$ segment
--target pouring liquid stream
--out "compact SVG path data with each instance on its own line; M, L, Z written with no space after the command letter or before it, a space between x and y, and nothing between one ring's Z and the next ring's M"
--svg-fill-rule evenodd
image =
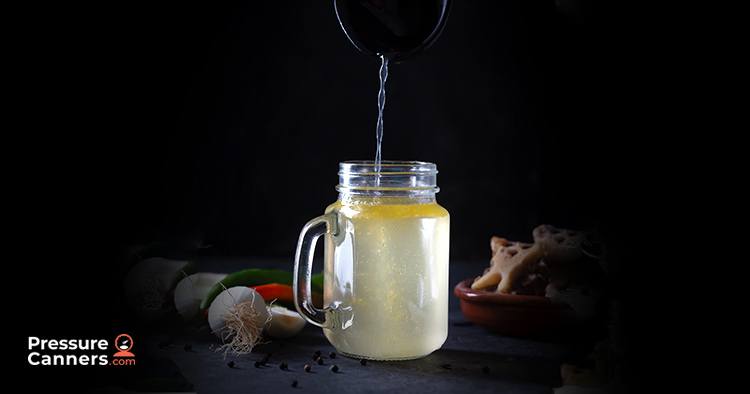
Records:
M381 163L382 157L381 148L383 136L383 112L385 104L385 86L388 75L388 58L383 55L380 55L382 61L379 73L380 83L378 98L378 116L376 126L376 151L374 167L376 173L380 172ZM376 186L380 185L380 179L379 175L376 179Z

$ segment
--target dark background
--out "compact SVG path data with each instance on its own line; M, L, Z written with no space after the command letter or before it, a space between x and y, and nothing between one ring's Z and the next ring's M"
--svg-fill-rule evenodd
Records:
M106 162L85 169L106 172L84 182L108 185L108 199L118 207L105 225L119 224L118 240L126 244L180 239L212 246L209 254L292 258L299 228L335 200L338 161L374 158L378 59L359 54L343 35L330 2L250 2L233 5L164 5L146 8L124 7L111 13L115 22L125 23L104 46L84 48L93 63L71 71L85 82L67 76L72 89L94 90L79 110L96 121L96 140L87 142ZM621 136L616 128L618 119L607 116L613 91L608 53L613 43L600 34L607 22L580 3L578 8L556 7L554 1L518 2L456 2L443 35L427 53L391 67L387 88L383 153L386 159L432 161L440 168L438 200L452 213L452 257L457 258L488 258L488 237L495 234L528 241L531 229L541 223L591 230L600 228L602 199L613 159L607 153Z
M164 245L161 254L269 257L290 266L300 227L336 199L337 163L343 160L374 158L378 60L356 52L340 29L330 1L191 3L181 2L54 4L21 11L22 24L9 37L14 69L8 75L13 84L8 111L17 126L5 136L11 148L6 156L14 192L8 194L8 226L14 229L10 253L21 255L8 274L45 290L31 292L21 310L20 360L25 363L27 335L58 337L108 337L124 326L116 310L121 262L134 245ZM663 315L662 305L623 281L649 268L636 287L662 290L656 276L671 266L648 253L650 232L665 220L660 209L671 203L652 185L672 180L670 172L654 164L670 161L659 147L665 129L648 119L661 99L654 91L662 86L655 58L663 49L643 24L649 13L621 3L604 7L588 1L456 1L442 37L427 52L390 68L385 116L384 159L435 161L440 172L438 201L451 212L451 260L489 259L488 240L492 234L528 241L533 227L541 223L600 232L607 246L614 273L612 288L622 296L629 353L648 364L662 361L652 356L656 326L651 319ZM639 363L638 375L650 370Z

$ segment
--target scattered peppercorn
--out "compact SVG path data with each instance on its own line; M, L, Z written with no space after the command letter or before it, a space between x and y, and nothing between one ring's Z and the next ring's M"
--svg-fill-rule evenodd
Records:
M339 367L336 365L332 365L330 368L331 371L335 373L337 373L339 371Z
M320 357L319 355L313 355L312 360L317 362Z
M311 372L311 366L309 364L305 364L304 369L305 372Z
M321 351L318 350L314 352L314 355L319 357L322 354Z
M444 364L440 364L441 368L449 370L453 368L452 367L451 364L447 364L448 363Z
M323 365L324 363L324 362L322 358L318 358L317 360L317 364L319 365Z
M336 358L336 354L335 352L331 352L329 355L329 356L331 359L335 359Z
M288 368L288 366L286 362L282 362L279 367L282 370L287 370Z
M185 344L184 347L184 351L188 352L192 352L193 348L192 350L192 345L190 344Z
M367 364L367 360L365 359L361 359L360 362L361 365L364 366Z
M482 371L485 374L489 374L490 372L490 368L487 366L483 366Z
M235 368L235 362L233 361L229 361L227 364L228 367L231 368Z
M272 354L271 353L267 353L261 361L262 364L266 364L269 361Z
M298 381L296 380L294 380L291 385L292 387L296 388L298 385Z
M262 364L260 361L256 361L254 364L255 368L260 368Z

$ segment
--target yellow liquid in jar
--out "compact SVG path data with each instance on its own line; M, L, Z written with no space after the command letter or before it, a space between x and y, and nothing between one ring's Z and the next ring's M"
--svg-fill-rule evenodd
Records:
M326 212L337 212L338 232L336 236L326 235L325 282L324 300L327 306L334 306L334 327L324 329L325 336L339 352L355 357L383 360L411 359L427 355L440 348L447 338L448 320L449 213L435 202L416 204L392 199L387 202L373 200L349 203L336 202L327 208Z

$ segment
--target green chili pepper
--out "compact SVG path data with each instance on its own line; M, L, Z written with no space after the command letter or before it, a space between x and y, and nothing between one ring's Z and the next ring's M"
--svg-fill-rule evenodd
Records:
M250 268L227 275L224 279L213 286L209 291L201 303L200 308L204 310L209 308L212 302L223 290L237 286L245 286L250 287L274 283L292 285L293 279L292 273L283 270ZM320 273L312 276L311 283L312 291L322 293L323 285L323 275Z

